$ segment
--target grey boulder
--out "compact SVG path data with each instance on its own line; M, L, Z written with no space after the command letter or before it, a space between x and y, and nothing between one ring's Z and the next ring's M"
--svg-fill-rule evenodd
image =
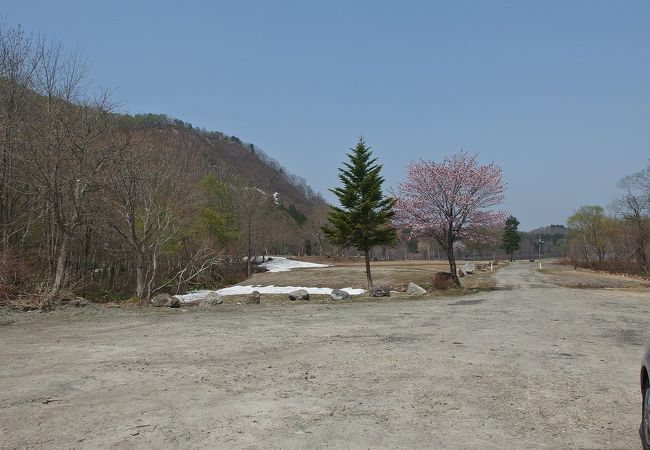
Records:
M248 303L251 304L259 304L261 296L259 291L253 291L249 296Z
M85 299L80 297L76 297L76 298L71 300L67 305L73 307L84 307L88 305L90 303Z
M84 307L88 305L89 301L81 297L77 297L73 292L69 291L65 291L59 295L59 301L62 305L70 307Z
M407 291L406 291L408 295L421 295L426 294L427 291L423 288L419 286L414 283L410 282L407 287Z
M337 301L349 299L350 295L348 292L338 289L333 289L330 295L330 299Z
M464 264L463 269L466 274L472 274L476 272L476 266L473 262L469 262Z
M288 296L291 301L300 300L309 300L310 298L309 294L306 290L302 289L299 289L288 294Z
M223 299L222 297L219 293L215 292L211 292L200 300L199 305L204 307L215 306L219 305L223 303Z
M167 293L161 293L163 294L158 294L151 299L152 306L157 307L161 307L180 308L180 300L177 298Z

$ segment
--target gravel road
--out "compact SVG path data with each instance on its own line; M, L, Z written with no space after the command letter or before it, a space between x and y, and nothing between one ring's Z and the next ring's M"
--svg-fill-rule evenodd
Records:
M72 318L43 317L0 326L0 448L431 448L568 448L640 448L638 429L640 417L639 364L649 334L650 295L646 292L603 289L570 289L553 285L549 276L537 271L534 264L525 262L510 264L496 273L499 290L462 297L381 303L256 305L230 310L102 310Z

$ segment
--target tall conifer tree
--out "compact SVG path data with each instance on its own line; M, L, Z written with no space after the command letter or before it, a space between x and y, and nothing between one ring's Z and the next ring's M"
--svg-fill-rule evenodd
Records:
M377 159L372 157L372 153L361 136L355 148L347 155L350 161L344 164L344 168L339 169L339 176L342 186L331 190L338 198L341 207L334 207L329 217L329 224L322 228L333 244L344 247L352 247L364 252L368 287L369 293L372 288L372 279L370 267L370 257L371 249L376 246L394 245L397 240L396 230L390 225L395 199L383 196L382 187L384 179L380 174L382 166L376 163Z
M510 261L513 261L514 252L519 250L520 246L521 236L518 231L518 226L520 222L513 216L509 216L505 223L502 239L502 244L501 248L510 256Z

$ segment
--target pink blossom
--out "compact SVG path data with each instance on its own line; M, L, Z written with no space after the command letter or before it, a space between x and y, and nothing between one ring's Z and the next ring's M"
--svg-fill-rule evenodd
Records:
M408 165L407 180L400 185L396 206L395 225L400 229L410 231L412 237L434 238L448 254L455 242L462 239L482 243L489 243L493 234L485 231L502 227L507 216L506 212L491 209L503 201L506 186L502 179L502 169L493 163L482 165L478 164L478 156L461 152L445 159L440 163L422 160L413 162Z

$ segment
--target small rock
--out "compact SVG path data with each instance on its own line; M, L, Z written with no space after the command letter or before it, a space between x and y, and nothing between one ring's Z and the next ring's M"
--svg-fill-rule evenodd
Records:
M374 287L371 289L370 294L371 297L389 297L390 295L390 287L386 285L379 285L381 286Z
M406 291L408 295L421 295L426 294L427 291L423 288L419 286L412 282L410 282L407 287L407 291Z
M81 297L77 297L72 291L65 291L59 294L59 303L64 306L75 307L84 307L88 305L89 301Z
M84 307L88 305L90 303L85 299L80 297L76 297L68 302L67 305L73 307Z
M260 292L258 291L253 291L249 296L248 303L251 304L259 304L260 302Z
M221 304L223 303L223 299L221 295L219 293L215 292L210 292L204 297L200 300L199 305L199 306L204 307L216 306Z
M350 295L348 292L338 289L333 289L330 295L330 299L337 301L349 299Z
M466 274L472 274L476 272L476 265L472 262L468 262L464 264L463 269Z
M306 290L302 289L299 289L288 294L288 296L291 301L300 300L309 300L310 298L309 294Z
M465 274L462 269L457 269L457 273L459 277L464 277L465 275Z
M180 302L174 297L167 293L162 293L154 296L151 300L152 306L157 307L165 307L169 306L173 304L175 299L179 304L180 307Z

